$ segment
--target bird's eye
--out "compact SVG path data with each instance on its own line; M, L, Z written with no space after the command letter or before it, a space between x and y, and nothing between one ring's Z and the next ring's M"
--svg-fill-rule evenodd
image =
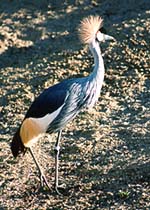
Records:
M101 27L99 31L102 33L107 34L107 32L105 28L103 26L102 29Z

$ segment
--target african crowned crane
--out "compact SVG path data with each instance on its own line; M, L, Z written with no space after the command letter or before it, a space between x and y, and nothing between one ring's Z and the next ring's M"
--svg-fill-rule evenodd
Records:
M58 132L58 135L55 147L55 189L59 194L58 187L58 166L59 148L59 144L61 137L62 130L67 123L71 120L79 113L81 109L86 108L93 107L95 103L98 99L104 78L104 64L99 45L99 42L102 42L106 40L114 40L114 38L103 33L102 29L102 25L103 21L101 17L97 16L89 16L81 21L79 29L79 35L81 40L83 44L88 44L91 51L94 57L94 64L95 64L93 72L87 77L79 78L67 79L44 90L37 98L32 104L27 112L23 121L14 136L11 144L11 148L13 156L16 157L21 153L25 153L28 148L39 171L41 183L45 183L48 188L50 188L46 178L43 172L32 151L32 146L35 141L38 140L39 135L46 132L52 133L53 132Z

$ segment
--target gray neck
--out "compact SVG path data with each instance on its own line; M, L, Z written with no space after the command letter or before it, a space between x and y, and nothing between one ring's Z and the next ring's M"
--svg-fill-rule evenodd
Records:
M100 46L99 48L99 43L97 41L93 40L93 41L90 45L89 47L93 55L94 59L94 69L91 75L93 77L98 77L98 80L100 76L103 81L104 76L104 64L103 59L101 53Z

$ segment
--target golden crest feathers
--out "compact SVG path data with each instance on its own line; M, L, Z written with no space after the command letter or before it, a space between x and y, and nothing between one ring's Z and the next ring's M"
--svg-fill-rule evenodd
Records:
M102 27L103 23L103 19L99 16L90 16L88 17L83 19L80 24L79 29L79 36L82 43L87 43L89 44L94 39L95 39L96 34L101 27Z

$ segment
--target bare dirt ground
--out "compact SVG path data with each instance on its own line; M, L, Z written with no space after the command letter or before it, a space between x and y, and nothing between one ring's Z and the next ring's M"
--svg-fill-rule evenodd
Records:
M1 0L0 5L0 121L0 209L62 209L66 210L73 209L116 209L124 210L150 209L150 70L150 0L92 0L60 1L38 0L34 1L24 0L20 1L14 0ZM52 191L40 187L37 169L28 153L19 159L13 159L9 146L13 135L32 101L43 89L65 78L89 75L92 69L93 59L87 47L80 44L76 31L77 26L82 18L92 14L102 15L108 34L116 38L117 42L112 44L106 43L101 43L106 70L104 83L99 101L93 110L82 112L73 122L69 124L63 132L63 138L61 143L60 166L60 184L65 184L67 195L61 196ZM54 182L54 151L55 135L50 136L46 135L39 142L34 149L44 169L49 182L52 187Z

